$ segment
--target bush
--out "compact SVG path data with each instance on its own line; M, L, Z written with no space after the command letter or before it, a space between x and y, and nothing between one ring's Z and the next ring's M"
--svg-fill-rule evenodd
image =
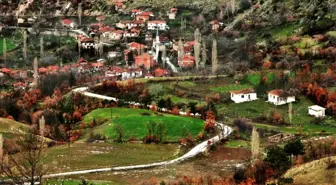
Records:
M150 116L151 114L147 112L144 112L140 114L143 116Z
M245 132L250 132L248 133L252 132L253 126L246 122L248 121L241 119L235 119L237 120L233 120L235 121L233 122L235 126L237 126L240 131Z
M101 136L100 134L95 134L92 132L90 132L88 139L87 138L86 142L90 143L94 142L98 140L98 141L101 140L105 140L106 139L105 136Z
M251 4L249 0L240 0L239 3L239 11L244 11L250 8L251 6Z

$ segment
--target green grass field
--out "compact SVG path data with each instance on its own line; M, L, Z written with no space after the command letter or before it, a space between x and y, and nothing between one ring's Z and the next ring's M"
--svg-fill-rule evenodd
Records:
M259 99L251 102L247 102L238 104L232 103L223 105L219 105L218 109L220 113L233 116L238 115L242 117L252 118L261 115L268 115L272 111L276 111L282 116L284 116L285 120L289 122L288 113L287 115L288 109L288 105L277 106L267 102L263 99ZM293 103L293 109L292 124L306 124L310 122L313 118L307 115L308 107L315 104L303 96L299 97L300 100Z
M231 91L237 90L241 90L249 88L253 88L253 86L249 84L232 84L230 85L222 86L211 88L210 90L215 92L222 93L227 93Z
M233 148L248 147L249 145L249 143L247 141L241 140L231 140L225 143L225 147L229 148Z
M254 85L258 85L260 81L261 76L259 75L261 74L249 74L247 77L248 82L249 82ZM274 79L275 78L274 73L269 73L267 74L268 82L268 83L272 83Z
M16 46L8 39L6 39L7 49L7 51L9 51L15 48ZM3 53L3 49L4 43L3 45L4 38L0 37L0 55L4 54Z
M177 157L179 150L178 145L172 144L159 144L155 145L137 144L125 143L121 144L115 143L74 143L69 149L68 145L63 145L50 148L46 150L45 155L42 162L48 166L48 173L53 173L88 169L130 165L143 164L168 160Z
M194 118L177 116L168 114L155 115L153 111L140 109L118 108L113 108L112 113L113 117L112 124L110 120L102 125L94 129L94 132L103 134L110 138L116 138L116 134L114 130L114 125L117 124L121 125L125 131L125 135L124 139L128 139L132 136L141 139L148 134L146 125L149 121L160 122L164 123L166 127L166 133L165 140L170 141L176 141L186 136L189 132L194 136L195 136L202 131L204 125L204 121L199 119ZM95 110L88 114L84 118L84 122L89 123L95 119L99 118L103 119L107 118L110 119L111 108L106 108L104 109L99 109ZM149 113L149 116L141 115L141 113Z
M8 119L2 118L0 118L0 133L6 138L11 139L15 136L13 135L21 132L19 131L23 129L23 128L27 128L27 125L25 125L21 123Z

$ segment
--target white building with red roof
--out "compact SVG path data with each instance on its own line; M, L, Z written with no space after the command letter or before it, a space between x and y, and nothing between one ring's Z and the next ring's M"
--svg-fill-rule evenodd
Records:
M194 66L195 64L195 57L190 55L184 55L183 59L182 61L178 61L178 65L183 68L189 68Z
M171 20L175 20L178 9L176 8L171 8L167 13L168 18Z
M138 14L136 14L135 18L136 16L136 20L148 21L150 18L151 17L152 17L155 15L151 12L142 12Z
M69 19L62 19L61 21L62 25L64 28L68 28L73 29L77 27L77 25L73 20Z
M219 20L214 20L209 23L211 25L211 29L216 32L219 31L220 27L224 24L223 23L218 21Z
M150 30L158 30L156 29L164 31L169 29L169 27L166 22L167 21L161 20L151 20L153 21L148 21L147 25L147 29Z
M240 90L230 91L231 96L231 100L235 102L235 103L239 103L253 101L258 99L257 97L257 93L252 89L242 89L244 90Z
M145 49L146 47L146 46L140 43L134 42L132 42L128 44L129 49L131 50L135 50L140 51Z
M275 105L283 105L288 103L295 102L295 96L292 96L285 92L285 91L278 89L274 90L273 90L269 92L268 93L268 101L266 102L269 102Z

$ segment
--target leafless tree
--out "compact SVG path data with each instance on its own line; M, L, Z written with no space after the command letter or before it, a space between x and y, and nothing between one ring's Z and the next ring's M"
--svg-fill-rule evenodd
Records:
M44 148L46 144L46 138L42 137L35 134L37 130L34 128L29 128L26 133L19 132L15 134L16 136L15 138L16 142L10 146L14 148L19 153L8 155L8 162L4 162L4 157L0 164L0 175L4 176L9 179L6 181L10 184L23 184L27 182L31 185L33 185L37 182L40 182L42 185L42 179L46 171L41 161L43 157Z
M194 51L195 59L196 69L199 69L200 59L201 61L200 57L201 43L201 34L199 29L197 28L195 31L194 35L195 39Z

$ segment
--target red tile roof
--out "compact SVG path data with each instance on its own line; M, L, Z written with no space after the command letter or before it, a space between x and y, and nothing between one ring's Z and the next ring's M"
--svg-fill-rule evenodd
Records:
M147 46L144 45L136 42L132 42L127 45L131 48L134 48L138 50L143 49Z
M209 23L211 24L213 25L214 24L219 24L221 23L217 20L214 20Z
M230 91L230 93L235 94L245 94L254 93L256 92L252 89L244 89L240 90Z
M38 69L38 73L44 74L48 72L48 69L43 67Z
M269 92L267 93L270 94L277 96L281 96L283 94L283 90L277 89L275 90L273 90Z
M103 67L104 65L104 63L91 63L91 66L94 67Z
M159 68L158 68L154 70L154 73L156 77L161 77L169 73L167 72L169 71Z
M69 24L73 23L73 20L69 19L63 19L61 20L64 25L71 25Z
M114 30L113 32L117 34L123 34L125 32L121 30Z
M9 74L13 71L7 68L2 68L1 71L3 73Z
M163 20L151 20L153 21L148 21L149 24L164 24L167 22Z

